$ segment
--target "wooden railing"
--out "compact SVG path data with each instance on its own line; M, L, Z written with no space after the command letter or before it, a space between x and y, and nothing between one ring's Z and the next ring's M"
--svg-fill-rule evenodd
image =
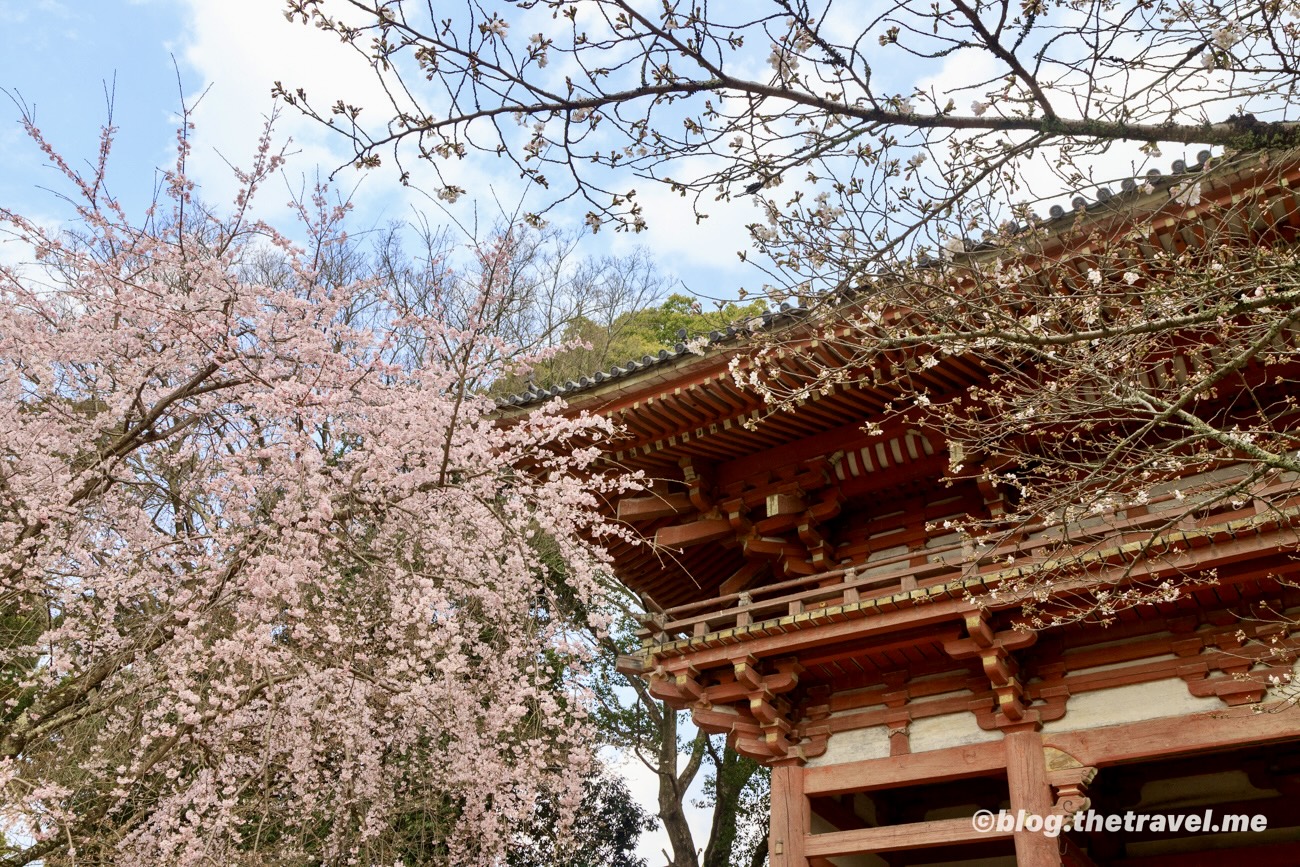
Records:
M1029 569L1062 554L1063 543L1072 558L1106 545L1147 541L1164 529L1195 533L1226 526L1234 517L1259 515L1263 501L1293 512L1300 506L1300 487L1295 479L1288 477L1244 496L1245 506L1237 509L1227 502L1205 514L1191 515L1188 502L1170 493L1141 507L1073 525L1067 542L1059 525L1040 523L981 546L973 540L897 553L849 567L792 579L661 610L644 616L639 634L645 644L661 644L681 638L695 637L827 607L886 597L1013 568Z
M929 556L942 552L962 550L960 545L944 549L933 549L900 555L884 560L870 562L855 568L846 568L784 581L668 609L660 614L652 614L645 618L640 636L658 643L678 637L699 635L836 604L859 601L864 598L881 597L949 580L953 567L945 562L933 562L918 566L911 564L912 559L922 554Z

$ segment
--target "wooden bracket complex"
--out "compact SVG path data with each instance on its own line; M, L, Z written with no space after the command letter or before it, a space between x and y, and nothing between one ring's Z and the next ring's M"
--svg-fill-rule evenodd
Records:
M1039 723L1037 715L1026 708L1024 701L1024 687L1019 676L1019 666L1012 652L1034 645L1038 635L1032 631L1010 630L994 633L987 611L977 611L966 614L965 624L968 637L945 642L943 648L951 658L958 660L978 658L995 694L998 710L993 719L993 726L1000 728L1028 723Z
M831 730L826 722L830 715L828 696L812 697L813 705L799 709L789 697L798 684L802 666L793 658L779 659L766 664L750 655L733 658L730 672L723 670L709 672L710 683L705 683L700 671L689 665L661 666L648 673L650 693L676 710L691 710L694 723L704 732L727 734L730 745L741 754L759 761L805 760L825 751Z
M1055 799L1054 810L1068 816L1089 809L1091 802L1087 794L1088 788L1096 776L1098 768L1085 766L1068 753L1053 747L1044 747L1044 754L1047 770L1047 778L1054 791Z

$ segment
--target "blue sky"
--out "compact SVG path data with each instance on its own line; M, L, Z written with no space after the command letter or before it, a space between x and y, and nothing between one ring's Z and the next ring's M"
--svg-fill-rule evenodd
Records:
M175 155L175 137L182 100L195 106L196 144L191 170L208 200L219 203L233 193L234 182L226 163L246 163L256 147L259 130L274 108L270 87L276 75L334 86L329 44L305 28L288 25L272 0L0 0L0 87L34 108L40 129L64 155L84 161L95 155L99 130L107 120L106 89L114 91L113 125L118 128L110 176L112 191L136 212L150 199L157 169L170 167ZM0 140L6 152L6 167L0 171L0 202L39 213L58 208L51 196L36 189L39 184L57 183L57 177L19 127L19 109L7 99L0 103ZM277 139L296 153L287 172L288 183L296 185L347 160L343 146L298 117L287 115L277 127ZM362 220L398 219L405 216L404 204L383 192L391 180L378 176L366 179ZM276 217L285 195L273 190L261 204L269 216ZM358 179L347 171L340 186L347 191Z
M117 96L113 120L122 130L114 161L117 193L129 202L148 198L154 167L163 163L178 101L177 80L168 54L183 32L185 10L176 3L88 2L73 3L54 0L0 0L0 87L32 106L38 123L56 146L80 161L94 156L99 128L107 121L105 88L116 84ZM0 201L5 207L53 216L58 209L51 196L35 188L39 185L58 185L58 178L19 126L20 111L10 99L0 99L0 143L6 158L0 173Z
M67 156L86 160L96 152L98 128L106 121L105 86L115 88L114 124L119 128L109 188L138 214L152 195L156 169L172 162L177 114L182 98L195 105L196 145L190 171L209 203L230 203L236 188L227 162L246 165L273 104L270 94L273 81L306 87L315 101L330 103L337 98L370 108L367 117L383 115L382 99L370 70L332 37L284 19L282 0L0 0L0 87L28 102L51 141ZM650 248L662 267L699 295L732 298L741 285L752 291L765 281L756 269L740 265L736 252L750 249L745 223L763 220L749 197L710 207L710 219L697 226L687 202L665 188L640 184L639 199L646 209L651 231L635 237L604 232L590 240L590 253L625 252L638 243ZM288 221L287 201L294 189L310 188L316 177L349 162L350 152L342 139L290 110L282 114L275 133L294 153L283 184L266 189L260 200L261 215L281 225ZM0 144L6 159L0 171L0 205L54 221L65 213L54 196L37 188L59 181L19 127L17 106L0 96ZM435 200L399 186L391 168L360 174L347 167L337 177L338 189L352 196L357 211L352 231L396 221L411 221L422 211L435 226L448 221ZM483 157L456 165L456 182L471 192L453 210L463 225L489 228L521 200L517 171L504 161ZM908 89L907 72L922 76L914 82L939 93L993 73L988 57L962 57L921 70L905 63L887 67L899 90ZM1128 170L1128 148L1118 148L1106 161L1112 175ZM571 229L581 226L583 208L547 216ZM524 199L525 210L543 208L544 199ZM1156 162L1163 168L1183 153L1171 152ZM432 180L415 175L416 185L434 190Z
M140 214L151 198L157 170L172 164L180 102L197 103L195 149L190 171L209 203L230 203L236 187L227 162L246 163L256 147L259 130L272 110L271 85L277 79L360 105L374 104L376 94L370 72L328 37L284 19L280 0L0 0L0 88L29 105L51 143L73 162L94 158L100 128L107 120L105 87L114 89L113 123L119 128L108 187L134 215ZM695 226L687 202L665 191L644 191L652 231L635 239L603 233L591 241L591 254L624 251L637 242L650 248L662 266L699 294L731 298L740 284L755 288L762 278L739 266L735 251L749 247L744 224L758 218L748 200L717 209L705 226ZM68 210L45 186L67 189L19 125L19 107L0 95L0 206L52 223L67 217ZM283 223L292 192L349 160L345 142L287 110L276 130L294 153L281 185L268 188L261 199L261 215ZM426 197L400 187L391 173L382 171L361 177L347 169L340 174L339 188L352 194L357 207L355 228L413 219L417 210L427 212L435 226L446 219ZM500 217L494 197L512 206L520 194L513 170L482 161L466 168L462 182L473 194L457 206L457 217L471 225L477 204L480 222L488 227ZM632 764L626 771L643 803L653 809L653 777ZM969 80L975 71L955 65L934 81ZM643 851L652 856L668 843L662 834L647 835ZM707 824L695 810L701 844ZM579 213L569 215L573 226L582 223ZM1180 154L1165 155L1162 166Z
M198 104L192 173L208 202L229 203L236 187L227 163L247 164L262 125L275 106L270 95L273 80L307 86L315 96L373 105L377 96L369 70L322 33L285 21L279 0L0 0L0 88L34 108L38 124L61 153L82 165L96 154L98 133L107 118L106 89L114 91L113 124L118 128L108 187L135 214L141 213L152 195L158 169L169 167L174 157L174 139L181 99ZM740 266L735 251L748 247L744 223L757 218L746 201L696 228L685 202L662 190L648 204L652 230L637 237L604 233L590 241L590 253L623 252L640 243L656 251L663 268L698 293L731 298L740 284L755 288L761 278ZM62 190L61 181L19 126L20 111L10 99L0 97L0 144L6 159L0 171L0 205L49 222L64 219L68 211L44 186ZM289 195L349 161L344 141L287 109L277 124L275 137L294 153L281 185L273 185L260 198L261 215L281 224L287 220ZM426 195L400 188L391 172L358 173L346 167L337 177L337 188L354 199L354 231L426 213L436 226L448 219ZM513 169L482 161L463 169L471 195L456 206L455 217L468 226L489 227L522 196ZM556 218L561 225L581 226L580 212ZM537 208L545 202L528 200L526 207Z

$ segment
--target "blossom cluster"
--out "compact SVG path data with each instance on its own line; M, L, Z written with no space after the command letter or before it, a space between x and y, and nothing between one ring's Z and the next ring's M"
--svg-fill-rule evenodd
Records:
M80 235L55 234L16 214L2 214L7 231L35 251L35 264L0 269L0 591L5 635L0 647L0 823L32 842L28 860L82 859L115 864L418 863L441 851L450 863L494 864L542 799L574 809L590 756L583 658L570 613L597 608L603 576L601 495L625 482L598 474L593 444L610 433L607 423L550 405L505 425L477 383L490 382L505 350L490 328L501 287L492 267L460 292L432 286L424 310L403 309L382 280L343 278L329 264L347 251L342 212L320 192L305 212L308 249L243 215L221 218L200 208L178 182L168 218L134 227L113 203L89 196L80 208ZM251 188L275 167L265 158L247 176ZM58 163L88 193L96 184ZM500 250L479 253L489 267Z

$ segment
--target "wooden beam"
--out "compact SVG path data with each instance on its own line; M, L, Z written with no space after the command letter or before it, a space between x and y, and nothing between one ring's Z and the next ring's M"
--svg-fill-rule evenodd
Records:
M617 519L628 521L641 521L667 517L694 510L686 492L672 494L620 499L617 505Z
M1226 816L1244 816L1249 818L1259 814L1266 817L1268 830L1293 829L1300 825L1300 805L1294 797L1284 795L1279 797L1251 798L1182 807L1170 807L1146 808L1139 811L1144 814L1169 817L1180 816L1186 818L1192 816L1204 816L1207 810L1212 810L1212 822L1223 823ZM1182 826L1177 830L1152 831L1144 825L1141 830L1113 832L1121 836L1125 845L1182 838L1195 833ZM1253 836L1262 833L1249 830L1227 830L1220 824L1218 831L1209 832L1203 824L1198 833L1213 833L1242 835L1250 839L1264 839Z
M1012 832L993 830L981 833L974 830L971 818L958 818L828 833L808 836L804 845L804 853L810 857L831 857L859 854L909 850L965 843L983 842L1011 837Z
M1085 765L1102 766L1138 761L1145 761L1208 750L1219 750L1241 745L1255 745L1300 739L1300 710L1275 704L1258 711L1250 706L1168 717L1120 725L1069 732L1043 733L1044 744L1067 752Z
M795 671L784 671L757 677L757 683L753 686L738 681L708 686L700 698L714 705L734 703L743 700L748 702L752 693L760 696L765 693L773 695L782 695L791 691L798 685L799 677Z
M746 590L771 564L765 561L748 561L721 584L718 593L721 597Z
M787 631L749 640L744 643L744 651L759 657L797 654L810 648L827 646L850 640L863 642L904 629L925 627L960 619L967 612L974 609L974 605L966 600L939 597L933 602L868 615L861 618L829 623L812 628ZM722 646L690 651L691 662L701 669L729 661L737 652L736 646ZM870 650L870 644L863 644L862 650Z
M718 466L717 484L721 487L744 481L761 472L776 470L813 458L831 454L838 450L855 451L878 442L887 442L889 438L903 434L908 428L901 426L889 428L882 437L872 437L864 433L860 422L855 422L808 436L804 436L795 441L740 457Z
M674 548L684 548L734 537L734 531L729 521L725 519L708 519L684 524L663 527L656 532L655 541L657 545Z
M933 750L919 753L815 767L806 769L804 787L809 796L826 796L983 776L995 775L1006 767L1006 755L1001 741L992 741L981 744ZM971 822L963 819L969 830Z

